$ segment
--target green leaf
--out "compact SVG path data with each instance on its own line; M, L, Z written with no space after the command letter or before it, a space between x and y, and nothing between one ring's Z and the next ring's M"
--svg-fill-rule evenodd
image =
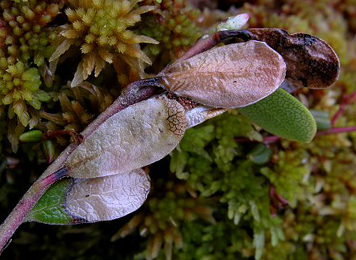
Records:
M67 192L72 185L73 181L72 179L66 179L58 182L51 186L47 191L41 198L29 214L26 221L34 221L42 223L53 224L71 224L72 221L70 217L66 214L64 206L65 201Z
M39 130L32 130L27 132L26 132L22 134L19 136L19 140L22 142L37 142L41 141L42 137L42 132Z
M271 149L267 148L264 144L258 144L247 156L249 160L258 165L262 165L268 163L272 157L273 154Z
M282 89L278 89L278 90L266 98L252 105L238 109L239 112L261 127L268 132L286 139L308 143L312 140L316 132L316 124L314 119L309 110L305 107L296 99L291 95Z
M262 257L265 245L265 235L264 231L257 231L259 232L254 231L253 240L253 244L255 248L255 259L258 260Z

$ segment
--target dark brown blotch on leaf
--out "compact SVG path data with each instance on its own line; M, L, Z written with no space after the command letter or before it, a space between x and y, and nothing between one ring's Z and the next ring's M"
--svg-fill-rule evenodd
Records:
M282 55L287 65L287 73L286 78L294 84L310 88L325 88L333 84L338 78L340 71L340 62L334 50L324 41L316 37L304 33L289 34L284 30L272 28L257 28L253 29L238 31L227 31L219 33L219 38L226 43L233 41L244 40L242 41L255 40L264 41L272 48Z

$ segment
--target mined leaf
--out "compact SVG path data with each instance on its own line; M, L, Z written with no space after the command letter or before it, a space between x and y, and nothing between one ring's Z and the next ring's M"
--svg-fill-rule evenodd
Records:
M27 220L50 224L74 224L86 222L95 222L115 219L126 215L136 210L143 204L147 197L150 187L150 183L149 176L141 168L129 173L123 173L110 176L90 179L66 179L55 184L43 195L29 215Z
M69 215L76 219L82 219L86 222L92 222L112 220L126 215L138 209L143 204L146 199L150 189L150 183L148 175L141 169L139 169L129 173L123 173L105 177L90 179L77 179L74 185L67 195L66 200L66 209Z
M300 102L291 95L282 89L279 89L268 97L252 105L243 108L239 108L239 112L261 127L265 130L280 137L296 141L305 142L310 142L313 138L316 132L316 124L314 119L308 109L303 106Z
M73 184L73 179L64 179L52 185L36 204L32 210L27 217L27 221L32 221L49 224L70 224L72 220L66 213L64 206L65 201L67 192Z
M230 37L237 38L235 34L240 34L244 40L257 40L266 42L269 46L278 52L283 58L287 66L287 79L294 84L310 88L325 88L335 83L339 76L340 72L340 62L338 57L334 50L325 42L317 37L302 33L289 34L284 30L273 28L252 28L252 29L241 31L230 31Z
M125 109L109 118L84 140L68 158L66 165L69 170L69 176L77 178L91 178L105 176L127 172L150 164L161 159L172 151L178 144L183 136L186 129L186 120L183 107L177 101L162 97L158 98L153 98L135 104Z
M247 42L227 45L215 48L194 56L186 60L176 62L166 68L159 74L166 88L178 95L190 98L199 103L209 106L227 108L233 108L246 106L254 103L264 98L272 93L280 86L284 79L286 71L286 66L282 57L265 43L256 41L249 41Z

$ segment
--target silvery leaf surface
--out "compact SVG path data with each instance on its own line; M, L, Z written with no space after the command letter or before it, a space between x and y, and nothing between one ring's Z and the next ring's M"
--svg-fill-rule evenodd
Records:
M112 220L122 217L136 210L143 204L147 197L150 189L150 180L148 174L141 169L138 169L131 172L118 174L110 176L87 179L64 179L52 186L41 198L28 216L28 221L34 221L49 224L60 224L65 225Z

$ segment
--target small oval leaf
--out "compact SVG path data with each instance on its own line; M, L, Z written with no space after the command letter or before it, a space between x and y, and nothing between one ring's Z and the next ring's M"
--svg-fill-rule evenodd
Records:
M201 104L214 107L229 108L243 107L254 103L264 98L274 92L281 84L285 78L286 66L282 57L265 43L256 41L249 41L247 42L232 44L214 48L194 56L186 60L178 61L167 67L159 74L166 88L180 96L187 97Z
M33 221L48 224L68 225L81 223L111 220L122 217L136 210L143 204L146 199L150 189L150 180L148 175L142 169L138 169L132 172L119 174L110 176L90 179L65 179L60 181L49 188L37 203L27 217L27 221Z
M247 156L247 158L255 164L260 165L262 165L268 163L271 159L273 154L272 150L268 148L263 144L258 144L252 151L251 150Z
M74 219L81 219L85 222L93 222L113 220L124 216L138 209L143 204L147 197L150 189L150 183L149 176L141 169L139 169L129 173L118 174L110 176L91 179L76 179L75 183L66 196L66 201L65 208L69 215Z
M22 142L37 142L41 141L42 137L42 132L39 130L32 130L27 132L26 132L22 134L19 136L19 140Z
M282 89L278 89L276 92L264 99L252 105L243 108L239 108L238 111L245 116L268 132L290 140L304 142L310 142L316 134L316 124L314 119L309 110L305 107L296 99L291 95Z
M69 170L69 176L77 178L92 178L127 172L150 164L161 159L172 151L178 144L182 138L186 129L186 121L184 109L177 101L162 97L158 98L152 98L135 104L115 114L103 123L90 135L84 140L68 158L66 166Z

